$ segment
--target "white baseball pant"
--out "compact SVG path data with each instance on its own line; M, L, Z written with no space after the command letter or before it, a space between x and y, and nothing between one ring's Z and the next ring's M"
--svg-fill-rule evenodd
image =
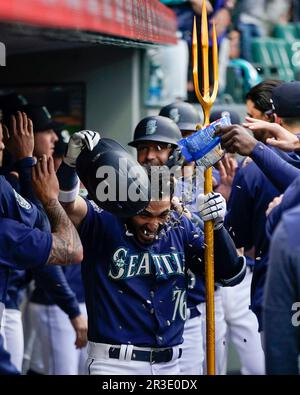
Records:
M11 361L20 372L22 370L22 366L24 350L24 339L22 319L21 311L14 309L4 309L3 315L1 331L4 341L4 348L10 353L11 357Z
M182 356L179 360L180 370L180 375L202 375L203 373L204 350L203 349L202 326L202 316L200 315L193 318L188 318L185 323L183 336L184 340L183 344L181 345L182 351Z
M35 336L32 347L32 352L30 362L29 369L37 373L47 375L71 375L86 374L86 358L87 360L86 348L78 350L75 346L76 335L69 318L57 305L42 305L30 302L28 307L29 311L30 325L35 331ZM86 311L85 304L80 304L81 313L87 316Z
M87 368L89 374L92 375L180 375L179 360L179 354L180 346L173 347L173 356L172 361L160 363L154 363L132 360L135 350L145 351L149 351L154 349L141 347L135 347L131 345L126 345L116 346L107 344L88 342L87 353L88 353ZM113 348L120 347L120 354L119 359L111 358L109 356L109 350L112 346Z

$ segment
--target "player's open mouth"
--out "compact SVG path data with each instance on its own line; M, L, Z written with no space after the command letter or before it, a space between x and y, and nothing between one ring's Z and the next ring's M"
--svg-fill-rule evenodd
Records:
M152 241L154 240L157 233L155 232L150 232L149 230L145 229L141 229L140 232L140 236L142 240L147 241Z

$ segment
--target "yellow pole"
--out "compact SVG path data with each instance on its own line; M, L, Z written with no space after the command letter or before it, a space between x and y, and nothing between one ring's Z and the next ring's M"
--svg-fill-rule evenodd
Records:
M194 18L193 37L193 74L195 90L196 95L203 109L204 115L204 126L208 125L211 108L216 98L218 89L218 56L217 39L215 27L213 23L213 33L212 37L213 49L213 71L214 83L212 95L210 95L209 56L209 38L206 5L206 1L203 0L201 22L201 39L202 61L202 92L200 91L199 86L198 61L198 47L196 17ZM205 251L205 275L206 297L206 339L207 375L215 375L215 326L214 303L214 233L213 221L206 221L204 227ZM212 192L212 168L205 170L205 179L204 190L205 194Z

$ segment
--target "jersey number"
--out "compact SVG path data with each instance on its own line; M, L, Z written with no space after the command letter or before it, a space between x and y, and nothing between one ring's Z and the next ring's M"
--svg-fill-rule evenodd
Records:
M175 298L175 303L173 315L172 320L173 322L175 319L178 311L182 320L185 321L187 318L187 307L186 294L186 290L182 290L178 289L178 290L173 291L173 301Z

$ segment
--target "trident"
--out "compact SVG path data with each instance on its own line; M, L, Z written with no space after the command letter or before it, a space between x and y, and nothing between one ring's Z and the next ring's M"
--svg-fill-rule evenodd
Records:
M203 0L201 22L201 39L202 61L202 95L199 88L198 59L198 47L197 32L196 17L194 17L193 34L193 77L196 96L203 109L204 115L204 126L208 125L211 108L216 98L218 89L218 55L217 38L215 24L213 23L212 37L213 61L213 71L214 83L212 95L210 97L209 74L209 45L208 26L206 5L206 1ZM207 375L215 375L215 328L214 305L214 256L213 221L208 221L204 223L205 253L205 274L206 296L206 339ZM212 191L212 168L205 170L205 178L204 191L206 195Z

